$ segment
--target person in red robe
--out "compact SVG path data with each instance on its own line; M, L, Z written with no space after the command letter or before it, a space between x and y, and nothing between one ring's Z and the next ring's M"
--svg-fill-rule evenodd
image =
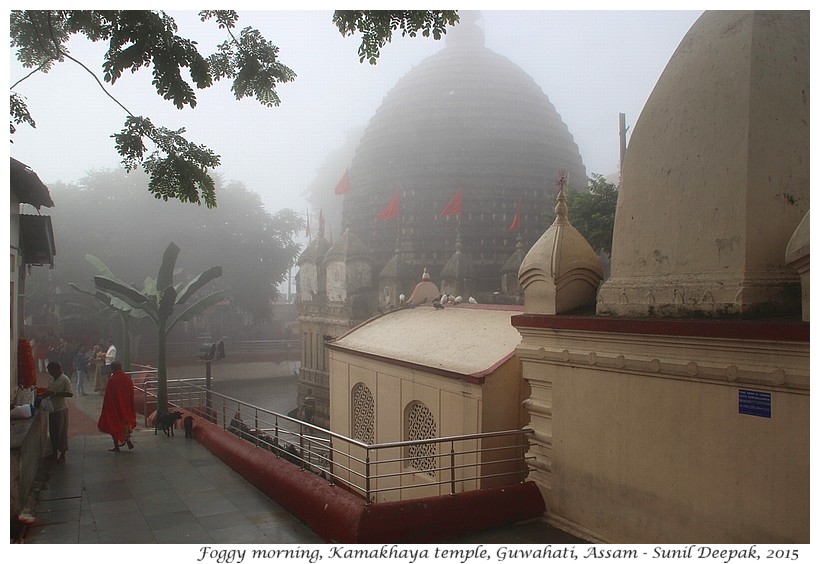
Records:
M111 365L113 372L105 389L103 404L98 424L98 429L112 436L114 446L110 451L118 453L121 446L127 445L130 450L135 447L131 439L131 432L136 426L136 416L134 406L134 385L131 379L123 370L120 362L115 361Z

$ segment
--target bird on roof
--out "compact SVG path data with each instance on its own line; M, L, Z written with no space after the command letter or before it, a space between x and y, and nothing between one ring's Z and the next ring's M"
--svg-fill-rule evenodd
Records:
M444 309L444 305L438 300L436 300L432 302L434 308L437 309Z
M399 302L403 304L405 301L405 293L404 295L403 293L399 295Z
M448 295L445 293L443 293L439 299L440 302L443 303L447 303L448 299Z
M459 304L463 302L463 300L462 296L457 296L454 301L455 304Z
M469 296L468 302L472 304L477 304L478 302L471 296L470 298Z

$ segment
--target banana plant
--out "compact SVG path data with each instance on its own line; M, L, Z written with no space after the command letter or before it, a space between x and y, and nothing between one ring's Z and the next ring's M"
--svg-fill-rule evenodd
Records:
M183 310L183 305L203 286L222 275L222 266L214 266L198 275L187 283L173 284L173 278L176 261L180 250L178 246L172 242L166 248L156 280L146 278L142 292L131 286L110 276L98 275L94 277L95 286L98 290L121 300L135 310L144 312L157 328L158 344L157 361L157 414L167 413L168 408L166 351L167 337L178 322L189 320L222 300L224 293L220 291L214 292L200 299Z
M123 339L120 352L124 371L131 371L131 339L130 322L132 318L138 319L147 317L146 312L134 308L124 301L109 293L100 290L92 291L85 290L72 283L68 283L74 290L92 297L102 304L105 310L114 310L121 323ZM95 256L87 253L86 260L94 266L100 274L125 285L126 283L116 278L108 266Z

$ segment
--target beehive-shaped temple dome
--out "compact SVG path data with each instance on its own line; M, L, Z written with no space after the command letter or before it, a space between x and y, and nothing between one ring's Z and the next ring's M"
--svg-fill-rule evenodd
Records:
M704 316L717 317L791 314L801 310L799 276L785 261L785 251L790 238L809 209L809 18L808 11L706 12L690 29L665 69L638 120L625 157L614 230L611 277L599 292L598 313L627 316Z
M344 200L344 218L372 250L377 271L395 254L397 239L405 261L415 273L427 266L432 273L440 273L455 247L456 224L459 220L463 251L473 258L477 292L499 290L500 270L515 248L517 233L506 232L521 197L523 210L520 226L526 248L530 246L548 226L544 216L554 198L554 183L561 169L568 171L570 186L580 188L587 186L586 172L576 143L553 105L532 78L510 60L486 48L475 13L462 12L460 24L447 31L446 47L408 72L387 95L365 131L350 168L350 189ZM462 216L438 217L440 212L459 188L463 188ZM375 218L397 192L401 195L400 216L383 221Z

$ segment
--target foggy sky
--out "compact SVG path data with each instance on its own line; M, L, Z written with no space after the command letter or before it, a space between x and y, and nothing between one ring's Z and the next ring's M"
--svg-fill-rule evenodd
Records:
M185 127L190 141L210 147L223 159L218 171L226 181L240 181L260 195L270 213L287 206L303 213L307 206L302 195L329 153L343 145L349 131L363 129L388 92L407 71L444 46L444 40L396 37L383 50L377 66L358 62L359 37L342 38L331 21L332 11L239 11L238 29L251 25L280 48L279 59L297 73L296 81L278 88L282 105L267 109L250 98L236 102L225 80L197 93L198 107L181 111L157 95L150 84L150 69L124 76L108 91L133 113L150 117L155 125L175 129ZM486 46L517 64L532 77L550 99L577 142L588 174L617 174L619 157L618 114L622 112L633 127L662 70L701 11L485 11L481 12ZM125 114L81 67L66 61L45 75L36 74L14 89L25 97L37 125L36 130L22 124L12 139L10 155L31 166L45 183L77 181L89 171L120 166L111 135L122 129ZM198 41L207 53L227 38L214 22L200 23L195 11L171 11L181 35ZM100 76L104 45L78 39L69 44L70 52ZM10 85L27 75L10 48Z

